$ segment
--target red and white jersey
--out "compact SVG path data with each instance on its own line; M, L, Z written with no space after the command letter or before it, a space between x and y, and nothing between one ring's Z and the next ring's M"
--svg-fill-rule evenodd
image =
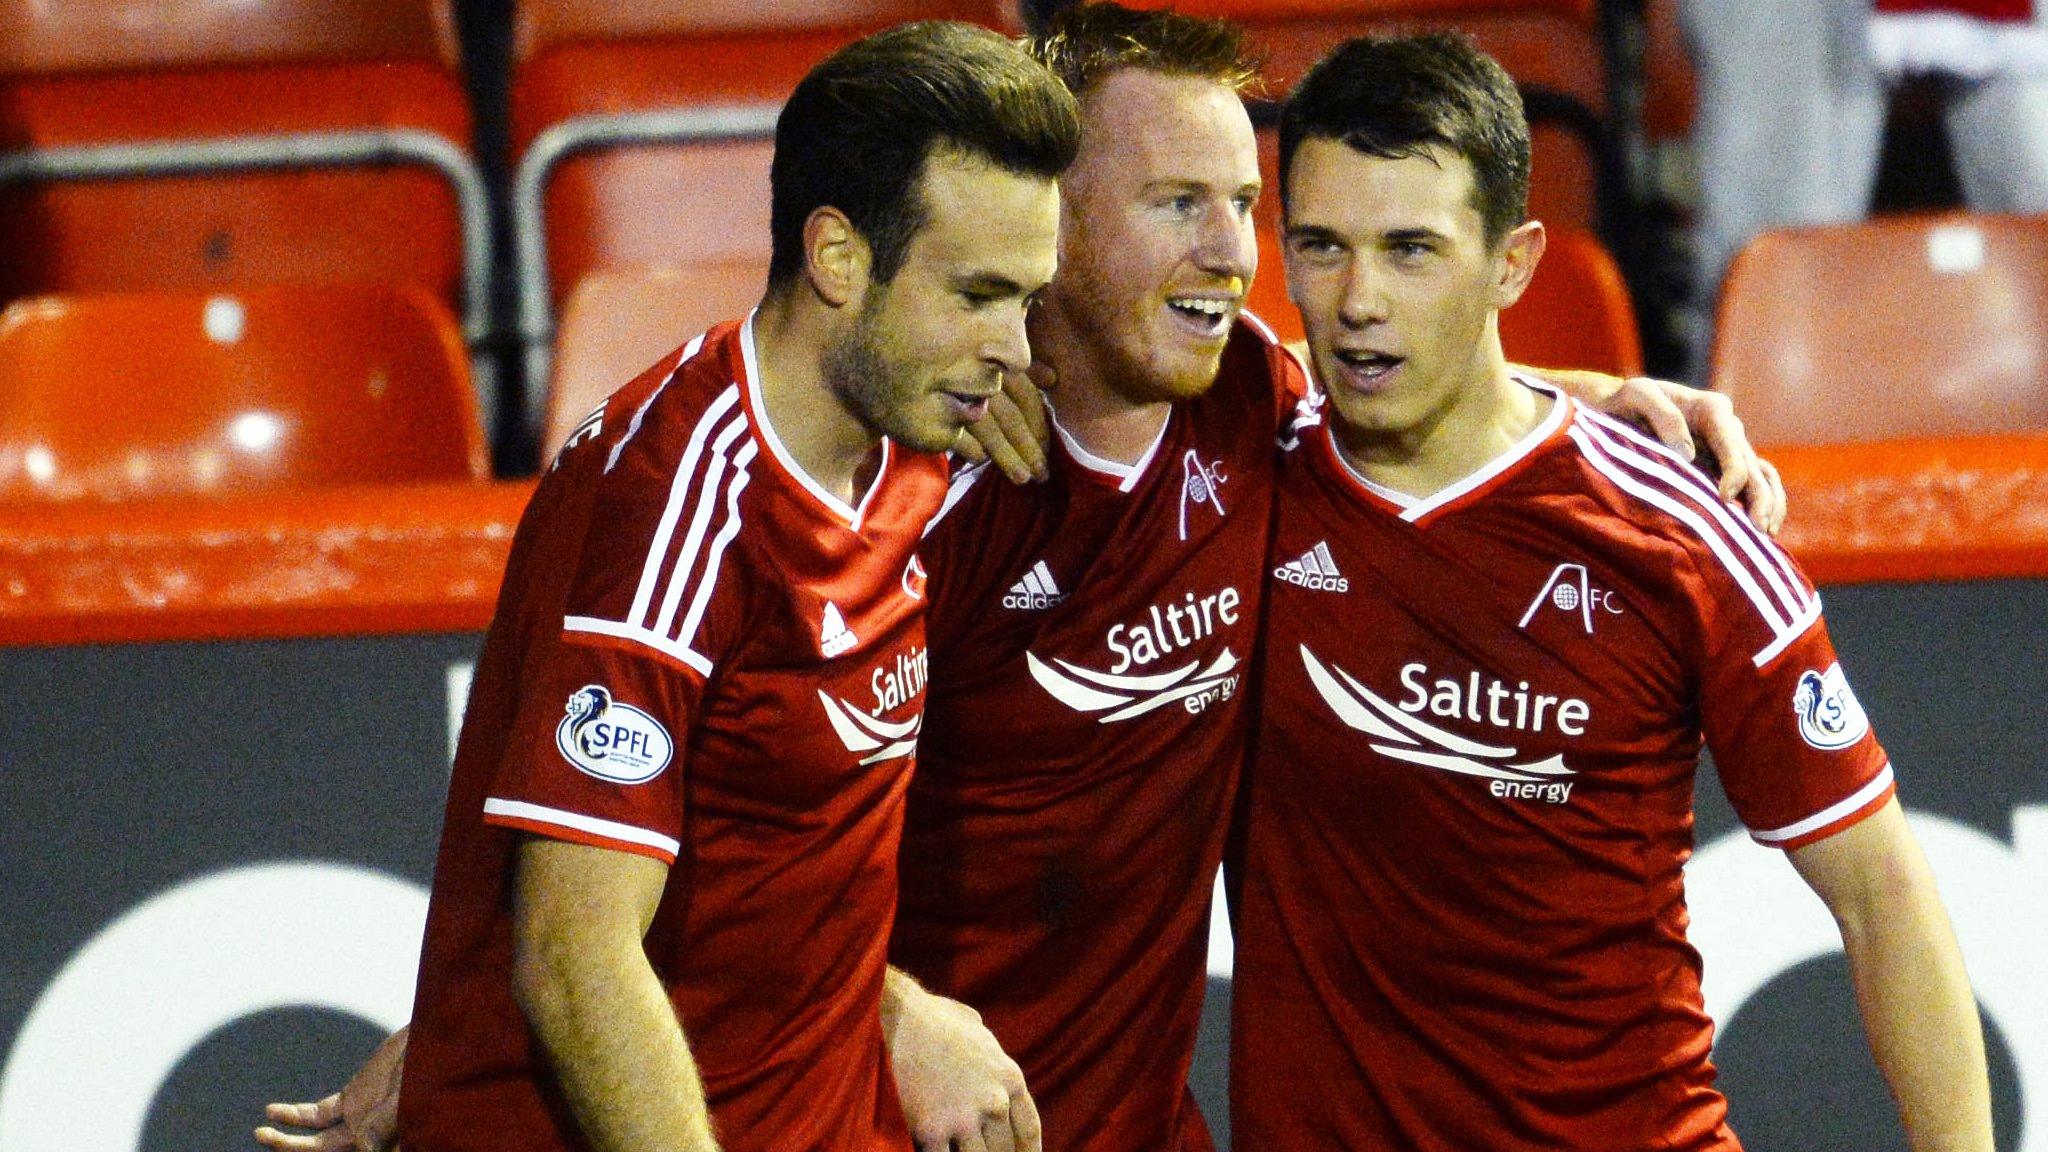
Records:
M575 434L542 482L520 528L460 740L430 911L403 1092L400 1137L408 1149L576 1148L582 1143L511 995L507 882L522 833L647 855L672 866L644 947L685 1028L725 1149L851 1151L910 1148L884 1056L878 1009L893 905L902 803L919 726L925 670L922 579L914 549L945 488L944 460L884 446L880 472L859 508L847 507L799 471L764 418L749 326L727 324L694 341L617 394Z
M1832 834L1877 810L1892 794L1891 770L1835 660L1814 589L1784 553L1669 450L1559 396L1538 429L1493 464L1427 501L1408 499L1356 476L1314 419L1282 461L1259 726L1250 768L1248 828L1233 989L1232 1139L1247 1150L1734 1150L1713 1080L1697 953L1686 943L1681 867L1692 849L1692 786L1703 735L1735 810L1760 842L1789 848Z
M1043 1120L1047 1152L1208 1149L1208 1133L1186 1087L1205 985L1209 904L1249 727L1245 680L1256 634L1278 428L1303 378L1299 366L1255 320L1233 333L1217 383L1201 398L1176 405L1151 453L1131 469L1092 459L1062 433L1050 481L1019 487L979 470L961 473L923 551L932 587L930 698L906 823L894 961L935 991L973 1005L1024 1071Z

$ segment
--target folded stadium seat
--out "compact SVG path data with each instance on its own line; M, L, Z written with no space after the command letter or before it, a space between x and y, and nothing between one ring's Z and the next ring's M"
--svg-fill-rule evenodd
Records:
M516 172L513 209L519 256L521 334L528 346L529 412L537 416L547 407L533 392L545 378L555 309L587 271L603 267L700 262L749 268L757 292L766 273L768 242L768 172L775 112L802 75L832 51L874 30L914 18L962 19L1014 32L1019 28L1015 0L651 0L626 6L606 0L527 0L516 12L511 130Z
M490 264L487 196L469 150L471 119L459 69L451 0L105 0L89 3L0 0L0 253L0 300L44 293L216 288L265 282L386 280L418 284L463 310L472 343L484 337Z
M1549 228L1547 250L1529 287L1516 305L1502 313L1500 325L1504 350L1512 361L1547 368L1592 369L1629 377L1643 372L1641 346L1632 302L1618 267L1596 236L1571 229ZM1303 338L1300 317L1288 299L1282 262L1284 254L1278 234L1262 226L1259 238L1261 262L1247 306L1289 342Z
M1697 108L1696 78L1678 14L1678 0L1644 0L1643 91L1643 132L1651 143L1665 143L1689 137Z
M1724 283L1711 365L1712 385L1734 399L1752 438L1762 444L1821 444L1951 435L2048 432L2048 218L1954 213L1764 233L1741 252Z
M488 457L460 335L444 304L417 287L369 283L256 287L227 293L166 292L37 297L14 302L0 318L0 502L122 499L404 481L481 481L488 478Z
M727 260L709 259L684 267L598 269L586 274L572 291L557 323L545 422L541 442L541 460L551 459L577 425L611 394L685 342L718 323L744 315L759 298L763 266L750 255Z

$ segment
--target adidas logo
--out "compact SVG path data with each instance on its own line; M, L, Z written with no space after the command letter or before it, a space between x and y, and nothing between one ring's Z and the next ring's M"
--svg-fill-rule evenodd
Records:
M828 658L839 656L856 646L859 642L857 637L846 625L840 611L833 602L827 601L824 608L820 632L820 645L822 653Z
M1326 542L1319 543L1307 553L1274 569L1273 575L1280 580L1306 589L1345 592L1349 590L1349 581L1340 574Z
M1015 584L1010 588L1002 601L1003 607L1024 610L1040 610L1062 603L1066 596L1058 587L1046 563L1041 559Z

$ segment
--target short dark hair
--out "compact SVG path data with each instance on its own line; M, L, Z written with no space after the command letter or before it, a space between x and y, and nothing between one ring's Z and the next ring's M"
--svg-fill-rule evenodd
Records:
M1128 67L1216 81L1243 95L1258 90L1261 61L1247 49L1241 30L1227 21L1191 16L1165 9L1139 10L1108 2L1080 3L1054 13L1043 32L1031 40L1031 49L1077 96L1085 99L1091 89L1112 72Z
M1072 96L1056 78L1017 44L993 31L967 24L934 21L901 25L854 42L818 65L799 83L778 117L771 171L771 286L787 284L802 270L804 222L821 206L839 208L871 247L873 277L886 283L900 267L909 244L928 219L918 183L933 153L947 151L1020 175L1055 179L1072 161L1079 143L1078 109Z
M1339 141L1369 156L1399 160L1438 145L1469 160L1475 172L1474 206L1481 213L1487 245L1493 245L1526 219L1530 166L1529 130L1519 90L1503 68L1462 34L1435 32L1407 37L1365 37L1345 42L1314 66L1284 103L1280 132L1281 194L1285 205L1292 157L1303 141L1312 137Z

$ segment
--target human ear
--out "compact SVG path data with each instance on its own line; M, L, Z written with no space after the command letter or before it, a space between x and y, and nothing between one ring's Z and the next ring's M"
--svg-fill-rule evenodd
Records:
M806 277L817 295L833 308L857 303L864 295L869 279L872 253L866 240L841 210L830 206L822 206L812 212L806 221L803 233Z

